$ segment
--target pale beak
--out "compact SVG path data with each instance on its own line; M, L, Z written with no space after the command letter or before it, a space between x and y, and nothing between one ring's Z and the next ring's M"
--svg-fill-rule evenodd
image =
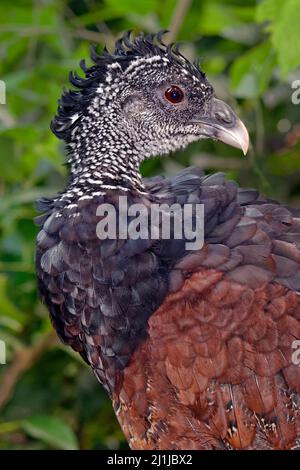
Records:
M203 137L215 139L242 150L245 156L249 147L249 134L243 122L238 118L229 105L219 99L213 98L205 115L196 115L192 120L193 123L201 124L201 134L203 131Z

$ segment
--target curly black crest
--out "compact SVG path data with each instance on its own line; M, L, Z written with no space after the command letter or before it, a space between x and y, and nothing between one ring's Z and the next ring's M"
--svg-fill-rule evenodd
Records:
M80 61L80 66L83 71L85 76L81 77L75 72L70 72L69 77L70 83L77 89L73 90L64 90L61 98L58 102L58 109L57 114L51 122L51 129L56 136L69 141L70 134L75 124L73 118L76 113L81 113L94 94L99 84L104 83L108 71L108 67L116 62L123 71L136 59L141 58L155 56L167 57L171 63L175 63L179 65L201 79L205 77L204 71L203 73L197 63L192 63L180 53L179 44L171 43L167 45L162 40L163 36L167 31L163 30L157 33L145 35L142 33L138 36L132 39L130 31L125 32L121 38L115 42L115 50L111 53L104 47L102 55L97 54L95 46L91 46L90 51L90 55L94 65L87 67L84 59Z

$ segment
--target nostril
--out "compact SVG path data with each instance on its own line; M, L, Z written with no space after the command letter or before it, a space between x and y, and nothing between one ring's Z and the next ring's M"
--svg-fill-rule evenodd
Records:
M224 124L234 124L234 117L230 111L231 110L225 109L221 109L223 110L218 110L215 112L215 116L216 120Z

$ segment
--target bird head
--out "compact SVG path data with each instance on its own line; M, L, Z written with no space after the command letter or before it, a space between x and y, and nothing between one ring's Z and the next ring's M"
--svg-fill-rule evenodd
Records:
M163 154L182 148L192 141L208 138L218 140L241 149L246 154L249 142L248 133L244 125L228 105L215 97L213 88L200 68L186 59L175 45L165 45L162 40L163 33L147 36L141 35L132 40L127 32L121 39L116 42L114 52L110 53L105 49L101 56L92 48L91 55L94 65L88 68L83 60L81 64L85 77L81 78L76 74L70 73L70 81L78 89L64 93L60 101L57 115L52 122L52 129L57 136L64 139L72 148L74 153L84 154L86 159L91 158L95 161L102 151L107 155L111 151L135 155L139 161L152 156Z

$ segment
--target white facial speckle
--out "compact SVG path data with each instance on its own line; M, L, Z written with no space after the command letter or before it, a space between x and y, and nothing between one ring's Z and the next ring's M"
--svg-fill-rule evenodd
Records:
M72 124L76 121L77 121L80 116L80 115L81 114L77 113L72 116L71 117Z

